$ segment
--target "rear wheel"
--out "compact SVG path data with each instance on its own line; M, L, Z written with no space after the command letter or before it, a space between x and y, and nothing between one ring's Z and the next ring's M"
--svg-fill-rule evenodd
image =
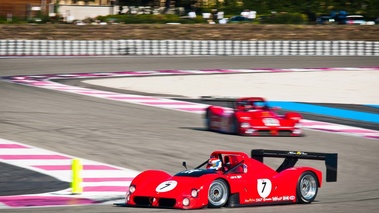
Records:
M231 133L236 135L240 135L240 131L239 127L240 125L237 118L234 116L233 115L231 122Z
M307 204L313 202L317 195L318 191L319 184L316 175L312 172L307 171L309 172L305 172L300 176L297 187L297 191L298 203Z
M210 131L211 131L211 114L212 114L210 110L208 108L206 111L205 117L205 121L206 129Z
M208 197L208 206L212 208L220 208L226 204L229 196L229 188L227 184L224 180L219 179L215 179L211 184L209 188Z

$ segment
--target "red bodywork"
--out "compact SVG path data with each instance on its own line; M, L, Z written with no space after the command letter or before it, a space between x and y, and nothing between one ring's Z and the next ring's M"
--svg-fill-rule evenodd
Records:
M234 100L234 104L233 108L229 108L217 106L209 106L206 110L205 117L206 125L209 130L240 135L261 136L301 136L303 135L300 123L302 117L299 113L293 112L289 112L283 115L276 114L277 107L269 107L265 99L260 97L248 97ZM244 104L252 105L252 107L247 109Z
M298 203L297 190L297 186L300 176L305 172L310 172L314 174L320 188L322 181L322 174L319 170L309 167L291 167L278 172L258 160L251 158L246 154L242 152L226 151L214 151L210 156L218 156L223 162L222 171L211 171L201 168L205 163L193 169L183 171L173 176L163 171L155 170L148 170L141 173L133 180L126 195L125 206L153 207L187 209L197 209L209 206L208 195L211 183L217 179L223 179L227 184L229 189L228 202L224 205L230 207L271 204ZM185 198L190 202L186 205L183 204ZM192 191L197 191L196 196L191 195Z

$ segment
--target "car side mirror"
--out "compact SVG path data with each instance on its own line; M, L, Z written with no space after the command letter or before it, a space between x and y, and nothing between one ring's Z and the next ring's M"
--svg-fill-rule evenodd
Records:
M189 170L187 168L186 161L184 161L183 160L182 165L186 170Z

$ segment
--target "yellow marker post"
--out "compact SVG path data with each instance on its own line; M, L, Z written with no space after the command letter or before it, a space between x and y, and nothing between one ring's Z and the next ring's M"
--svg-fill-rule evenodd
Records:
M72 180L71 184L72 190L72 194L79 194L83 192L83 189L81 184L82 180L81 176L81 172L83 168L83 167L81 164L79 159L73 159L72 162Z

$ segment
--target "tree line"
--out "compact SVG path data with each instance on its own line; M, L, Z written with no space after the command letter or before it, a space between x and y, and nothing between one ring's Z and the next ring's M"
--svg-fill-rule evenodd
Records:
M269 14L275 12L281 13L281 12L309 14L319 15L324 14L329 14L333 11L345 11L349 14L361 14L367 17L374 18L379 17L379 0L300 0L275 0L277 1L269 0L163 0L166 7L173 5L176 7L183 7L189 10L216 8L218 9L230 11L240 11L244 9L255 10L259 14ZM156 6L162 1L158 0L118 0L118 4L128 6L128 5L139 6Z

